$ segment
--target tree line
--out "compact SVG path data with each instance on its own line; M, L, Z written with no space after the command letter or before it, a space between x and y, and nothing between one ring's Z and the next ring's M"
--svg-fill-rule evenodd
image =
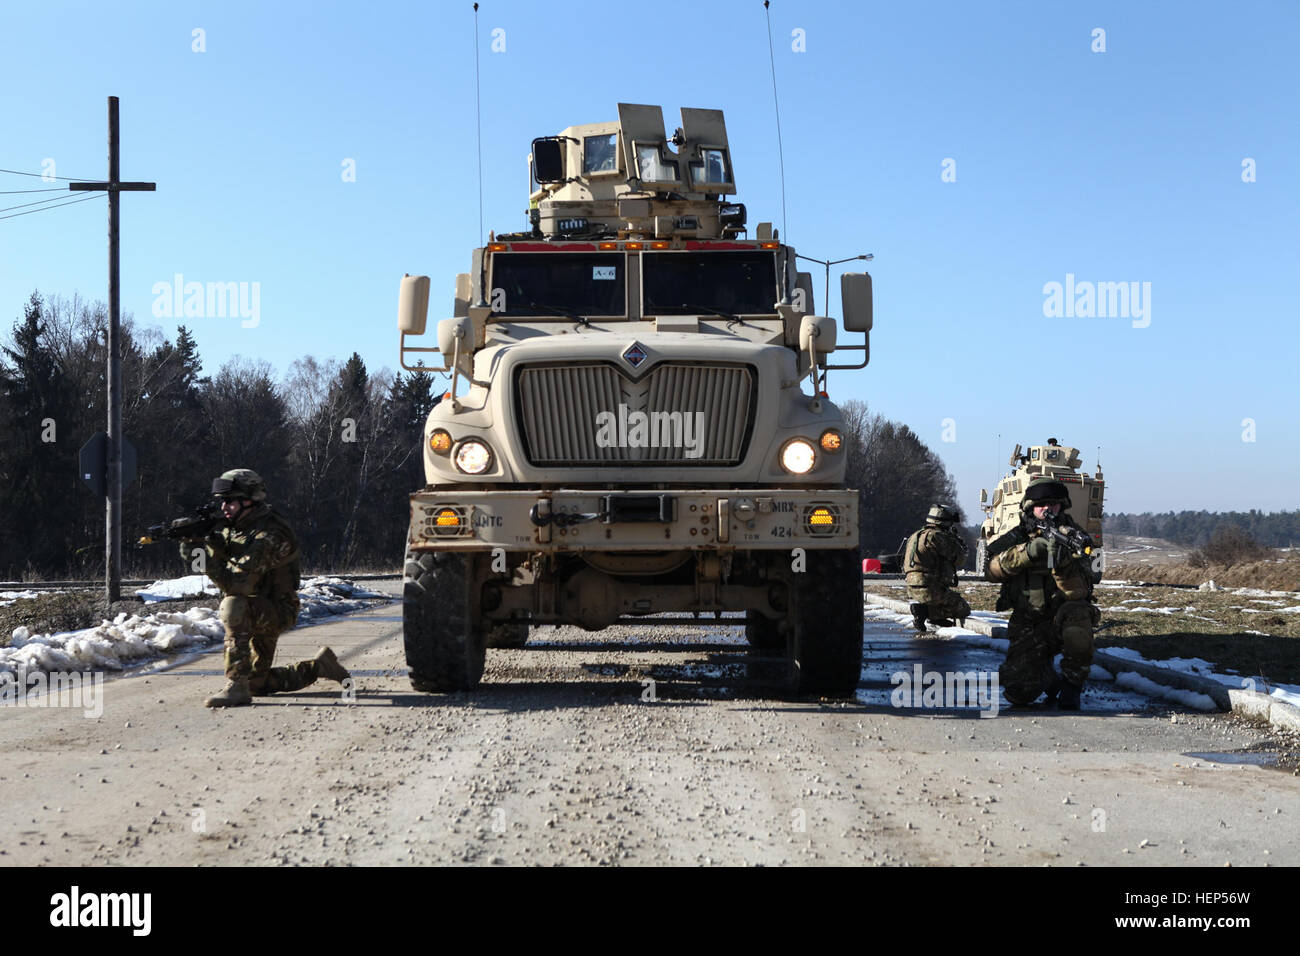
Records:
M305 569L325 571L396 567L400 562L407 530L407 495L424 484L422 444L425 419L440 393L432 373L371 372L356 352L344 362L303 357L279 380L268 363L235 356L210 375L205 374L194 337L182 324L172 338L122 317L123 432L138 452L138 476L123 491L123 574L134 577L174 575L184 570L172 542L142 547L135 543L146 527L183 514L209 499L212 478L231 467L252 467L266 480L271 505L288 519L299 535ZM94 495L78 474L78 449L106 425L107 311L105 305L33 292L0 355L0 537L0 580L100 577L104 567L104 499ZM955 503L954 483L938 457L907 427L871 413L864 402L844 402L848 483L860 491L859 531L864 555L894 550L901 539L921 526L931 502Z
M431 373L371 374L356 352L346 362L300 359L280 381L267 362L234 357L212 375L204 375L195 339L184 325L171 341L155 329L142 329L124 315L122 325L122 431L138 452L137 478L122 490L123 570L127 576L175 575L182 568L173 542L141 547L135 543L146 527L179 516L210 498L211 479L230 467L252 467L267 481L271 506L286 516L299 535L304 566L320 570L396 565L400 560L406 535L405 496L423 484L422 425L436 398ZM107 310L104 304L32 294L0 357L0 517L0 579L97 577L104 568L104 499L95 496L78 475L78 450L92 435L106 429Z
M1131 514L1127 513L1107 514L1104 519L1105 532L1163 539L1190 548L1205 548L1219 528L1233 528L1245 533L1250 539L1267 548L1290 547L1300 542L1300 511L1286 511L1267 513L1253 509L1247 512L1232 511L1228 512L1189 511Z

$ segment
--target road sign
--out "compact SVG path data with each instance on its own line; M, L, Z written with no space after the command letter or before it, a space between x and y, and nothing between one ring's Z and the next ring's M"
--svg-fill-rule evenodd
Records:
M79 472L83 480L97 497L107 496L107 465L108 437L106 433L100 431L90 438L79 451ZM134 447L124 435L122 441L122 485L125 489L136 477L137 463L137 455Z

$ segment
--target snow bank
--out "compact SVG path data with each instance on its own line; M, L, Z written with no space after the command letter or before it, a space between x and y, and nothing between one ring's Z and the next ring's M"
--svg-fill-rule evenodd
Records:
M182 611L157 611L145 614L122 614L95 627L69 632L34 634L26 627L15 628L9 647L0 648L0 682L13 679L14 671L51 671L120 670L170 654L222 641L225 631L214 609L197 607ZM297 626L301 627L389 601L391 596L365 589L346 579L320 576L307 581L299 591L301 606ZM217 591L194 590L208 580L200 575L155 583L138 593L152 595L150 601Z
M17 670L46 671L121 670L134 664L222 638L224 631L215 611L207 608L193 608L183 612L162 612L145 616L120 614L111 622L106 621L95 627L69 632L32 635L26 626L14 629L11 645L0 649L0 682Z

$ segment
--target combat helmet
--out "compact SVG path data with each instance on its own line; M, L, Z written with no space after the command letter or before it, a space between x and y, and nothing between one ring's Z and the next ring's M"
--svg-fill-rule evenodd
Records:
M939 504L933 504L930 508L926 518L927 525L949 525L957 522L958 516L955 510L945 505Z
M212 482L212 495L217 498L238 500L247 499L256 502L266 501L267 493L265 483L258 474L250 469L233 469L225 472Z
M1027 486L1021 505L1021 511L1028 512L1034 507L1043 505L1060 504L1063 509L1068 509L1070 505L1069 493L1064 483L1056 479L1044 476L1036 478Z

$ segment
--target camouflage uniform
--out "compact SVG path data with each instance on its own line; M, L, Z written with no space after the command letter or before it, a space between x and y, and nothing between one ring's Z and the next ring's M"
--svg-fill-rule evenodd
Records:
M1090 671L1093 654L1093 628L1100 623L1100 610L1092 603L1093 577L1088 559L1075 557L1033 527L1032 506L1059 499L1029 500L1028 491L1024 507L1027 515L1022 524L989 543L987 579L1002 583L996 609L1013 611L1006 631L1010 646L999 672L1000 684L1009 702L1019 705L1032 704L1045 690L1051 703L1060 693L1062 706L1078 707L1078 695ZM1056 518L1058 526L1078 527L1064 510ZM1057 676L1052 663L1057 652L1062 654L1061 677Z
M940 626L950 626L953 619L964 620L971 612L970 606L954 588L957 568L965 562L966 545L951 529L951 523L956 520L956 513L942 506L933 506L925 526L908 538L904 551L903 569L917 629L923 631L926 618Z
M205 701L210 708L248 705L252 696L299 690L322 677L341 682L350 677L329 647L322 647L315 658L287 667L272 667L279 634L295 626L299 607L300 563L297 539L289 525L265 503L266 489L260 477L249 469L233 469L213 482L213 495L218 498L242 503L228 522L220 524L203 539L206 573L224 593L219 614L225 629L225 667L229 684L225 691ZM189 543L181 543L182 556L188 557Z
M279 635L295 625L299 607L300 564L297 540L287 522L262 501L238 515L233 525L224 525L213 531L203 542L207 557L206 573L223 592L219 615L225 629L225 674L230 681L247 676L252 694L258 695L297 690L314 682L318 676L316 661L302 661L290 667L271 667Z

